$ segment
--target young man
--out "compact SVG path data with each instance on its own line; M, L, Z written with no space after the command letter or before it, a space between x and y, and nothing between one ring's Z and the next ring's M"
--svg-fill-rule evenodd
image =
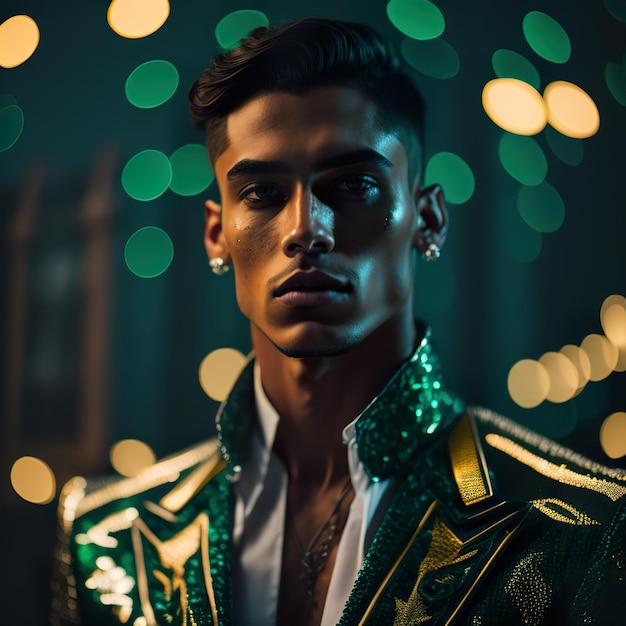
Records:
M447 234L447 216L440 187L421 187L422 100L384 41L367 26L313 18L255 31L236 49L219 55L192 86L189 96L193 120L206 131L208 150L222 198L206 202L205 247L216 274L233 267L239 308L250 321L253 355L217 416L219 438L158 463L141 475L96 488L79 478L66 485L60 507L65 542L59 555L63 571L53 612L59 622L87 624L293 626L448 624L615 624L624 612L626 475L598 465L485 410L468 410L442 383L427 327L412 318L414 255L436 261Z

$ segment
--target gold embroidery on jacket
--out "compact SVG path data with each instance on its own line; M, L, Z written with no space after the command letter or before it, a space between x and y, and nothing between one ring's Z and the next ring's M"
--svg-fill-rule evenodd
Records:
M544 554L540 552L533 552L520 560L514 567L510 578L504 586L504 591L510 596L520 612L524 623L530 626L536 626L541 623L550 604L553 589L544 578L540 567L544 559Z
M424 577L429 572L437 570L445 566L458 564L476 555L479 550L472 550L463 555L462 552L465 544L448 528L444 522L437 518L434 523L431 542L428 552L419 567L417 579L413 589L407 600L395 599L396 613L393 626L413 626L427 622L433 617L427 613L427 606L420 594L418 588Z
M468 506L482 501L490 497L493 493L488 474L485 468L484 456L478 440L474 435L473 427L466 413L460 420L452 432L449 439L449 448L455 480L464 503Z
M127 575L125 570L120 566L109 556L101 556L96 559L96 569L85 582L86 587L99 593L100 601L103 605L112 607L112 612L122 624L126 623L132 614L133 601L129 594L135 585L135 581L132 577Z
M538 472L561 483L581 488L589 489L606 496L613 501L617 501L626 494L626 487L604 479L581 474L569 469L564 465L557 465L531 452L509 439L498 434L490 433L485 438L488 444L501 451Z
M561 500L549 498L530 501L534 507L549 517L557 521L573 525L586 526L597 525L601 523L595 520L585 513L580 511L573 506Z
M135 507L130 507L121 511L109 515L99 522L88 529L86 533L80 533L75 536L76 543L85 545L91 543L107 548L116 548L118 544L118 540L109 534L131 528L135 519L140 515Z
M202 554L201 558L205 571L205 582L213 619L213 623L217 623L216 607L208 558L208 531L209 521L206 513L201 513L190 524L168 540L162 541L145 525L141 519L137 520L134 526L135 532L139 531L155 548L164 571L156 570L150 572L163 586L165 600L169 602L175 593L179 591L180 603L179 609L182 619L181 626L193 626L195 622L193 615L189 606L185 576L185 569L187 562L200 550ZM140 585L144 613L152 615L152 607L148 605L147 590L147 582L142 574ZM174 619L174 616L168 613L166 619ZM143 562L142 558L137 560Z

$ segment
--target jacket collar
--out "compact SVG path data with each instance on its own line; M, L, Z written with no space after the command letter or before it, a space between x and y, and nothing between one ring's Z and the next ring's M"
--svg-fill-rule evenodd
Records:
M401 366L383 389L370 403L354 422L359 458L363 464L370 479L376 482L398 474L408 469L414 461L419 450L425 448L453 423L464 408L463 402L445 387L441 377L439 360L432 348L430 340L430 329L426 329L423 338L409 359ZM253 384L253 354L244 369L227 398L219 409L216 422L223 455L229 465L231 473L235 474L239 472L249 453L251 431L256 412Z

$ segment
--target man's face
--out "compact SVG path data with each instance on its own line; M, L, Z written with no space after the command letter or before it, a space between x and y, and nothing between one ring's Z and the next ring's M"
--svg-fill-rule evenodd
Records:
M404 323L412 314L412 252L418 227L415 202L408 183L407 154L399 139L378 124L375 105L358 91L341 87L322 86L300 95L269 93L257 96L227 118L228 147L215 161L215 172L222 199L222 212L213 239L216 243L212 254L233 262L239 308L252 324L283 353L295 357L329 356L344 353L365 340L382 325Z

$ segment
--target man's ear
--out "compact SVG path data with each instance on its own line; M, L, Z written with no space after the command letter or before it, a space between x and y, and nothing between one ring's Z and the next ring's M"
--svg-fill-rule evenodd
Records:
M228 246L224 237L222 225L222 210L221 206L212 200L205 201L205 220L204 243L208 258L211 260L219 257L227 264L230 260Z
M448 227L448 214L442 187L438 183L425 188L415 187L414 194L418 216L418 226L414 243L418 252L423 253L427 250L430 244L434 244L441 249L445 243Z

